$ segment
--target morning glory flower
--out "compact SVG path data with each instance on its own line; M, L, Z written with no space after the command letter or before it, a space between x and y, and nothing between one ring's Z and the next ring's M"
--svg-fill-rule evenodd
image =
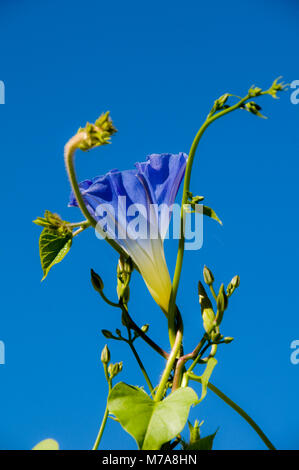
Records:
M177 154L153 154L148 156L146 162L139 162L135 164L135 169L122 171L112 170L105 175L81 182L79 186L85 205L92 216L98 223L101 232L114 239L123 250L130 256L140 272L152 296L165 313L167 312L171 289L171 281L165 258L163 243L168 230L171 214L171 210L186 168L187 155L183 153ZM70 199L69 206L79 206L73 193Z

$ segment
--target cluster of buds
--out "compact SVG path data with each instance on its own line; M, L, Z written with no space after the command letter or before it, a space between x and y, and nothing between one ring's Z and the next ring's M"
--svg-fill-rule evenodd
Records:
M204 266L203 275L204 281L209 287L216 301L217 311L215 315L212 303L210 300L202 283L199 281L198 285L199 303L200 303L204 329L211 340L215 343L223 342L229 344L234 338L222 336L219 331L219 327L222 321L224 313L228 306L228 299L239 285L240 283L240 279L238 275L234 276L230 283L228 285L227 289L224 288L224 284L221 284L218 294L216 295L213 285L214 283L214 276L212 272L208 267Z
M215 99L214 104L209 114L209 116L211 116L216 113L216 112L229 107L226 103L229 97L232 96L231 94L227 93L225 93L216 100Z
M87 123L85 127L78 130L78 134L85 133L84 139L78 144L78 148L84 151L87 151L95 147L108 144L110 143L111 136L117 132L117 130L114 126L112 121L109 115L109 111L105 112L93 123L95 124Z
M130 294L129 284L131 276L133 269L133 261L129 258L126 259L122 256L120 256L117 268L117 294L120 301L125 305L128 303Z
M279 77L275 80L274 81L269 89L266 93L270 95L274 98L277 99L277 92L284 91L288 86L288 84L286 84L283 82L277 82L283 77Z
M71 228L69 227L67 222L63 221L59 215L46 210L44 214L44 217L39 217L35 220L33 222L37 225L42 227L48 230L56 231L59 234L64 235L68 233L71 234L72 232Z
M119 362L114 364L110 363L108 367L108 373L111 380L115 377L121 372L123 368L123 363L121 362Z
M114 363L116 364L111 363L109 364L111 356L107 345L105 345L101 353L101 361L106 369L108 373L108 377L110 381L111 380L122 371L123 367L123 363L122 362Z
M262 89L258 87L257 87L254 85L252 85L248 92L248 95L251 97L256 97L261 95L262 93Z

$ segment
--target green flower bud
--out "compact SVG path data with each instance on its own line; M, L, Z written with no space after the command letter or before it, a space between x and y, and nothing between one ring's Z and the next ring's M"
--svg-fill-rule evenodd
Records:
M109 111L105 112L95 122L94 124L87 123L85 127L78 130L78 133L84 133L84 140L82 140L78 146L81 150L86 151L98 146L109 144L112 135L117 132L116 128L114 127L111 119L109 115Z
M109 330L103 329L101 331L105 338L109 339L113 339L114 337L114 335Z
M149 324L146 324L141 327L141 331L144 333L148 333L147 332L149 329Z
M210 269L206 266L204 266L203 273L204 280L205 282L208 286L212 285L214 281L214 277Z
M100 276L92 269L91 270L91 281L94 288L98 293L102 292L103 288L104 288L104 284Z
M213 310L211 301L207 295L205 290L204 287L200 281L199 280L198 284L199 304L200 302L202 316L203 320L203 325L205 330L209 335L215 325L215 315Z
M221 284L217 298L217 312L216 321L219 326L221 322L223 317L224 311L226 310L228 303L228 298L225 292L223 284Z
M239 275L235 275L237 276L234 276L231 282L231 283L235 289L239 287L240 283L240 279Z
M245 109L251 113L265 119L267 119L267 117L261 114L260 111L262 108L256 103L252 101L249 102L245 104Z
M279 80L283 77L278 77L272 84L270 88L267 92L270 95L274 98L277 98L277 92L283 91L288 88L288 84L286 84L282 82L279 83L278 80Z
M123 363L121 362L118 363L112 364L109 364L108 369L109 377L112 379L119 373L121 372L123 367Z
M262 89L258 87L255 87L254 85L249 89L248 93L251 97L255 97L260 95L262 93Z
M121 331L118 329L116 329L116 333L120 338L121 336Z
M110 352L107 345L106 344L102 351L101 356L101 362L104 364L108 364L110 360Z
M233 337L225 337L223 340L224 343L227 344L231 343L234 339Z
M237 274L236 277L235 275L229 284L228 284L227 288L227 292L228 296L232 295L232 294L236 288L238 288L240 284L240 278Z
M227 295L226 295L223 284L221 284L217 298L217 309L222 312L224 312L227 307L228 303Z
M132 272L134 268L132 260L129 258L126 259L122 256L120 256L117 267L117 293L118 297L124 304L128 303L130 295L129 284Z

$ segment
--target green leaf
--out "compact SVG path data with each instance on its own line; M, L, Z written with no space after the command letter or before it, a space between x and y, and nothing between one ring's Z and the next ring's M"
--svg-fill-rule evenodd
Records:
M44 275L42 280L45 279L49 271L53 266L61 261L66 255L71 247L72 241L73 236L71 230L65 228L61 228L56 230L52 230L45 228L42 232L40 236L39 244L40 254L41 263Z
M207 206L203 205L203 215L209 216L211 218L215 220L222 225L223 225L222 222L217 215L214 210L210 208Z
M201 438L200 438L195 441L188 444L184 443L183 445L183 449L186 450L212 450L213 442L215 437L217 433L217 430L214 434Z
M43 440L36 445L34 446L32 450L59 450L59 446L58 442L53 439L46 439L44 440Z
M200 378L201 378L202 390L201 396L199 400L196 404L200 403L205 397L207 393L207 387L214 368L216 367L217 361L214 357L210 357L212 358L209 358L204 372Z
M108 403L109 411L114 414L122 426L137 442L139 449L146 450L159 450L163 444L174 438L177 434L181 432L185 425L188 417L190 406L196 402L197 396L193 389L189 387L179 389L172 393L162 401L158 402L153 401L142 389L119 382L112 390L109 396Z

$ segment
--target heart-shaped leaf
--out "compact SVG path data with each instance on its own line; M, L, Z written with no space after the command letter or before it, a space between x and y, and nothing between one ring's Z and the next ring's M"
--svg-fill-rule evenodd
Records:
M34 446L32 450L59 450L59 446L58 442L53 439L49 439L51 438L43 440Z
M137 442L139 449L146 450L159 450L163 444L174 438L177 434L181 432L185 425L188 417L190 406L196 402L197 396L193 389L188 387L179 389L172 393L162 401L158 402L153 401L142 389L119 382L112 390L109 396L108 403L109 411L114 414L122 426Z
M51 230L45 228L42 232L40 236L39 244L40 254L41 263L44 275L42 280L45 279L49 271L53 266L61 261L65 256L68 252L71 246L73 236L71 230L67 229L63 229Z

